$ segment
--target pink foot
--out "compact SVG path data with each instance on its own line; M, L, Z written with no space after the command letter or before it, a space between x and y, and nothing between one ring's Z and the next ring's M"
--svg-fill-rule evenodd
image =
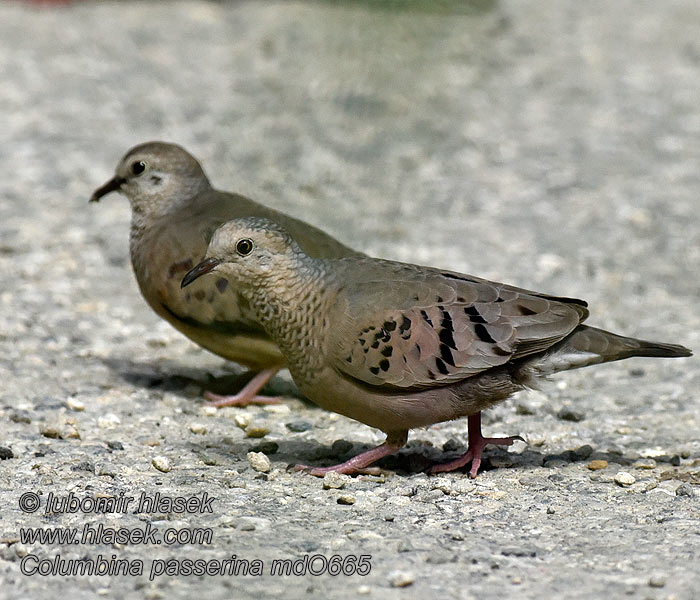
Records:
M468 431L469 447L467 452L458 458L448 462L435 465L429 469L429 473L449 472L460 468L471 462L471 468L469 472L469 478L476 478L481 463L483 450L485 446L489 444L509 446L516 440L525 441L521 436L514 436L502 438L484 438L481 432L481 414L480 412L468 417Z
M275 397L257 395L257 393L279 369L277 368L270 368L261 371L254 376L245 386L241 391L234 395L220 395L209 391L205 391L204 396L209 401L207 405L216 407L233 406L244 407L253 404L267 405L282 403L279 399Z
M406 444L408 431L396 434L388 435L386 441L381 445L357 455L345 462L337 465L326 467L313 467L306 465L297 465L292 468L296 471L302 471L314 476L322 477L329 472L335 472L343 474L351 474L377 472L373 469L366 469L369 465L384 457L395 453Z

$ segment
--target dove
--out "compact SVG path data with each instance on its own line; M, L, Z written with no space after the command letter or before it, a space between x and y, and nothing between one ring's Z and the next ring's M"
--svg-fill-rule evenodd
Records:
M131 204L130 257L141 294L156 313L200 346L224 358L242 364L257 373L239 393L233 396L220 396L208 392L204 394L218 406L234 405L243 406L249 403L272 403L278 400L255 395L284 364L284 357L257 321L247 302L229 284L225 276L204 281L184 293L180 288L180 279L205 253L210 237L219 225L237 217L252 216L270 218L283 225L310 256L332 258L356 254L356 252L315 227L239 195L214 189L198 161L179 145L161 142L149 142L131 148L117 165L115 176L94 192L90 201L96 202L111 192L119 192L127 197Z
M468 449L460 458L431 467L433 473L456 470L470 463L469 477L477 477L485 444L511 445L519 437L484 438L481 429L480 413L521 389L536 386L539 379L557 372L635 356L664 357L690 357L691 351L681 345L651 342L625 337L582 324L589 314L585 300L548 295L451 271L367 257L315 258L308 256L281 225L263 218L241 218L222 225L215 231L204 258L183 277L183 288L205 276L226 278L249 304L258 321L286 358L288 368L299 389L315 404L384 431L386 442L339 465L324 467L296 466L318 477L330 471L353 474L401 448L406 443L409 430L463 417L468 419Z

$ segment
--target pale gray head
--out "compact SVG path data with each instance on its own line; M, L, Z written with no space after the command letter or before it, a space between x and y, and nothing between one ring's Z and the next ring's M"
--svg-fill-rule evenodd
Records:
M188 285L204 274L218 269L239 286L259 287L284 277L307 257L286 231L276 223L267 219L255 217L247 217L229 221L221 225L215 232L211 239L204 259L184 276L181 287Z
M171 207L191 198L200 192L210 188L210 184L198 161L179 145L161 142L150 142L136 146L128 151L118 165L114 177L94 192L90 199L91 203L98 201L104 196L114 191L120 192L128 197L135 212L142 213L158 213L167 212Z

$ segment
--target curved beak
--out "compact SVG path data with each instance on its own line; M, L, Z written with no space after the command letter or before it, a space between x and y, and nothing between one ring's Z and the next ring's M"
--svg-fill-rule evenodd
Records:
M210 272L223 262L222 260L215 258L207 258L203 260L187 273L182 280L181 284L181 288L183 288L190 284L198 278L203 275Z
M126 181L124 177L115 176L110 180L93 192L93 193L89 201L92 202L97 202L104 196L114 191L119 191L121 187Z

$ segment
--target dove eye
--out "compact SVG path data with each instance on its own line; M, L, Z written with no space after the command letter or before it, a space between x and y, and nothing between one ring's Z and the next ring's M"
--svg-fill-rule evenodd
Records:
M235 249L237 253L242 256L246 256L250 254L253 250L254 246L253 241L250 239L245 238L240 240L236 243Z
M137 176L141 174L145 171L146 167L146 163L143 161L135 161L131 166L131 172L135 175Z

